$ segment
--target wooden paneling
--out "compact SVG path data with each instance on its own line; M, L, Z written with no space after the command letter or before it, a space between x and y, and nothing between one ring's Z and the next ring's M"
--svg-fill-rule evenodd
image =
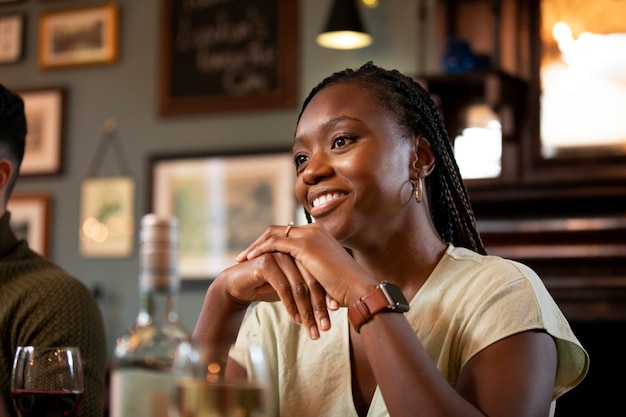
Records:
M570 186L498 188L469 189L482 238L489 253L520 261L530 266L540 275L568 318L579 321L605 321L626 320L626 185L608 184L591 186Z

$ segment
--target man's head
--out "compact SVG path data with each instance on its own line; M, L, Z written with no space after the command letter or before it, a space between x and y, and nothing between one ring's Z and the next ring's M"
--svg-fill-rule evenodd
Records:
M3 210L17 180L20 166L24 155L27 127L23 99L0 84L0 197L1 208Z

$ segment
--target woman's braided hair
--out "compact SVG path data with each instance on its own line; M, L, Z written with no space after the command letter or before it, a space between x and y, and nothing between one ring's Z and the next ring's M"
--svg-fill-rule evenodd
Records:
M398 125L406 129L406 133L412 136L422 134L428 141L435 157L435 166L432 173L426 179L426 189L429 195L431 215L435 228L443 240L452 243L456 246L467 248L483 254L487 254L479 234L471 205L456 162L453 156L453 150L444 124L430 95L419 83L395 70L386 70L375 65L370 61L356 70L348 69L333 74L325 79L313 89L303 103L298 120L313 97L319 92L330 85L341 83L351 83L366 86L379 101L381 107L394 116Z

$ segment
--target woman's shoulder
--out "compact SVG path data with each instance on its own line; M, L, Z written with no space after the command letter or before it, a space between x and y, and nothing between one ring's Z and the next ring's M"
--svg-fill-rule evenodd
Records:
M523 280L530 282L534 288L536 285L543 286L542 281L534 270L527 265L514 260L508 259L493 255L483 255L466 248L460 247L456 247L450 244L443 257L436 268L433 272L433 276L443 275L450 279L454 277L469 284L478 281L485 286L489 281L496 285L505 285L514 281Z
M564 323L565 319L539 276L529 267L521 263L496 256L482 255L463 248L450 247L442 260L425 285L423 297L427 297L439 309L449 309L451 314L459 314L465 319L469 320L473 317L480 317L482 322L504 323L505 316L509 322L508 330L517 331L524 329L551 327L547 324Z
M466 282L457 284L464 289L462 297L475 309L471 312L481 319L476 322L486 321L491 324L484 326L480 324L476 331L484 331L481 337L475 338L487 345L511 334L527 330L543 330L555 338L559 357L559 366L555 386L555 396L559 396L580 382L587 372L589 359L587 353L572 331L568 321L538 275L532 268L520 262L492 255L481 255L467 249L450 247L447 253L448 272L451 270L466 271L457 277L462 280L466 278ZM478 346L475 351L481 350L484 346ZM500 333L493 330L500 328Z

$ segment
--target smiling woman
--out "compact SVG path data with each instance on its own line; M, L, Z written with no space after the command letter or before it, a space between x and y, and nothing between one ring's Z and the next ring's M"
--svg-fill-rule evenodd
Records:
M538 275L526 265L486 254L444 125L429 93L419 83L395 70L386 70L369 62L359 68L335 72L317 85L305 100L297 122L292 155L296 170L295 196L310 218L310 223L290 228L283 223L269 225L236 258L236 264L221 271L209 287L193 336L197 343L209 347L216 343L244 346L261 345L267 356L282 416L414 416L417 409L425 415L501 416L554 415L555 400L578 384L585 377L589 358Z

